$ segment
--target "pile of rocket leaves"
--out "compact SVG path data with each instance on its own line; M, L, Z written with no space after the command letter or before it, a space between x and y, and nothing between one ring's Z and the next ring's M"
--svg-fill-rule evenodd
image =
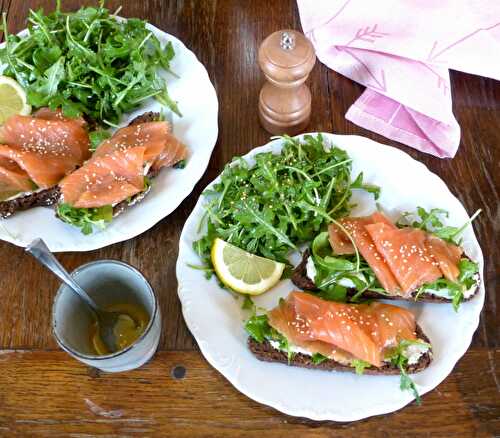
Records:
M202 238L194 243L194 248L205 264L203 268L209 277L213 271L210 256L210 250L215 238L220 238L249 252L271 259L287 263L290 252L296 250L301 243L309 242L329 223L340 217L348 215L352 208L351 197L353 189L364 189L378 197L379 187L363 183L362 172L355 179L351 178L351 159L345 151L337 147L328 147L322 136L305 135L302 140L284 137L281 153L263 152L255 155L255 164L251 165L241 158L237 158L224 169L219 182L204 192L206 199L205 214L200 224L200 229L207 221L207 232Z
M176 113L180 115L177 105L169 96L165 80L160 73L162 69L170 72L170 63L174 56L174 49L170 42L163 46L155 35L147 29L145 21L132 18L122 21L108 11L101 0L99 7L85 7L71 13L64 13L58 0L54 12L46 14L41 10L30 10L28 18L28 35L21 37L9 34L4 13L2 26L7 44L0 51L0 62L7 66L2 74L16 79L27 92L28 102L35 108L48 106L53 109L62 108L64 114L69 117L84 115L89 119L102 125L117 126L122 115L135 109L147 99L153 97Z

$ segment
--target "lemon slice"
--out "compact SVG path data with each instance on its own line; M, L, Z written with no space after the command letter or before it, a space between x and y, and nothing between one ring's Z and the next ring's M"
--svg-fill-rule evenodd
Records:
M12 78L4 76L0 76L0 125L3 125L8 118L16 114L23 115L27 115L31 113L31 106L27 102L26 94L22 87Z
M214 242L211 251L211 259L217 275L222 282L228 287L235 291L246 294L253 295L259 295L273 287L280 279L285 268L285 264L251 254L218 238Z

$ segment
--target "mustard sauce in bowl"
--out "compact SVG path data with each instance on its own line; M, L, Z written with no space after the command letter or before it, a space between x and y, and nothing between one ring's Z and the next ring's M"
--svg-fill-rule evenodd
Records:
M117 347L117 351L121 351L134 343L142 334L145 330L149 322L149 316L143 307L137 304L130 304L123 303L119 304L114 304L106 307L105 310L120 313L120 315L113 329L114 334L116 338ZM102 340L99 331L99 322L95 320L91 327L90 334L91 343L93 346L97 355L107 355L114 352L108 349Z

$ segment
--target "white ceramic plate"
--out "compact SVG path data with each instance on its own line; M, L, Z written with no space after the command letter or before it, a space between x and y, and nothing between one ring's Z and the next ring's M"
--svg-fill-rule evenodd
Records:
M258 402L269 405L287 414L319 420L351 421L398 410L413 400L413 394L399 390L399 376L359 376L349 373L316 371L262 362L256 359L246 347L247 336L242 323L249 316L241 308L241 301L219 287L215 279L205 280L203 272L189 268L186 263L201 264L192 247L192 242L200 237L197 228L203 212L204 201L202 196L187 221L181 235L177 272L180 298L185 320L206 359L240 391ZM327 141L346 150L353 159L353 177L363 170L366 181L380 186L382 190L379 202L393 219L402 211L415 210L416 206L444 208L450 212L449 225L462 225L468 218L466 211L444 182L420 163L398 149L380 144L362 137L323 134ZM444 380L467 349L478 323L484 300L484 281L482 280L478 296L460 307L459 313L454 312L451 305L411 303L405 305L415 312L419 323L432 342L435 359L427 370L413 376L419 392L424 395ZM256 305L269 309L273 307L295 287L287 280L262 296L255 298ZM479 262L481 274L483 269L483 256L471 226L463 233L465 249L468 255ZM371 213L375 208L371 196L361 196L358 191L354 194L360 204L352 214L359 215ZM254 149L243 158L253 164L253 156L260 152L269 151L278 152L281 148L281 140L276 140L264 146Z
M167 80L169 93L174 100L178 101L183 117L179 117L174 114L167 114L172 118L174 135L189 147L190 155L185 169L164 169L155 180L151 191L145 199L135 206L113 220L105 230L85 236L79 230L55 218L53 209L40 207L21 212L5 220L0 220L0 239L13 243L19 246L25 246L38 237L42 237L52 251L89 251L132 238L144 232L175 210L178 206L190 193L207 168L218 134L218 102L214 87L211 83L206 70L193 53L177 38L158 29L151 25L147 27L158 37L162 44L171 41L176 53L171 65L172 69L180 78L164 73ZM136 116L148 111L159 111L162 106L152 99L147 104L127 116L122 122L124 126ZM24 31L18 35L23 36Z

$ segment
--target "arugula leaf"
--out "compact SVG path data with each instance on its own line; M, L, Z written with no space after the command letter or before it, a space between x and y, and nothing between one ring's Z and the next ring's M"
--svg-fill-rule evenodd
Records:
M311 248L315 260L320 266L337 271L352 271L356 269L356 264L345 258L332 256L332 252L328 237L328 232L322 232L314 239Z
M245 294L244 297L244 299L241 308L244 310L251 310L254 315L256 311L256 306L255 304L249 295Z
M291 346L286 338L281 334L269 325L267 315L255 315L249 318L245 324L245 329L249 335L259 343L264 342L264 340L268 340L278 342L280 351L281 350L286 352L289 364L295 353L292 353Z
M459 263L458 267L460 272L458 277L458 281L463 284L468 288L472 287L476 282L475 275L479 272L479 267L478 263L472 261L466 258L462 258Z
M84 114L99 124L117 126L123 113L132 111L147 99L154 98L180 116L178 105L169 95L166 82L160 71L164 70L172 74L170 64L175 54L171 41L163 47L155 35L147 29L145 21L132 18L121 22L100 3L99 7L83 7L76 12L64 13L60 11L60 2L56 2L56 11L46 14L41 10L29 10L29 34L21 38L8 32L5 13L2 18L6 44L0 51L0 62L7 65L3 74L17 80L27 92L29 103L35 107L48 106L53 109L61 107L65 116L74 117Z
M363 172L361 172L357 177L355 181L349 186L353 189L361 189L373 194L376 201L379 198L381 189L377 186L376 185L363 183Z
M411 378L408 375L405 369L404 370L404 366L400 365L399 367L401 375L400 380L400 389L403 391L411 391L415 397L415 401L417 405L421 405L421 398L419 394L415 384Z
M165 88L162 93L159 94L155 96L158 101L163 104L169 108L176 114L180 117L182 117L182 115L178 107L178 103L172 99L168 93L166 88Z
M319 353L314 353L311 357L311 362L312 360L313 364L318 365L327 360L329 359L325 356Z
M49 99L56 94L60 83L63 79L65 75L65 69L64 65L65 59L62 55L51 67L46 70L42 77L34 84L33 89L37 91L39 94L44 95L47 103L51 100Z
M245 329L250 336L255 340L260 343L267 339L271 336L272 331L270 326L268 323L268 319L267 315L255 315L247 320L245 324Z
M363 360L359 359L354 359L351 363L351 367L352 365L355 369L356 374L361 375L364 373L364 369L369 367L372 365L371 364Z
M100 229L104 229L111 221L113 217L113 209L111 205L95 208L75 208L65 203L57 205L57 216L65 222L81 229L81 232L86 235L93 233L93 227Z
M441 278L431 283L424 284L419 290L414 299L417 300L421 294L428 291L432 293L434 291L447 291L448 295L452 300L452 304L455 311L457 312L462 301L463 301L465 292L477 283L477 274L479 270L479 265L477 263L463 257L458 264L459 271L459 275L456 282L454 282L445 278Z
M358 261L355 256L348 255L340 256L334 255L329 241L328 232L325 231L317 235L312 243L311 248L313 260L316 270L315 283L319 291L317 295L324 299L338 301L346 301L347 297L347 288L340 283L347 280L354 285L357 292L350 300L354 302L359 301L363 293L368 289L374 289L380 287L373 271L364 259L359 258L359 270L358 267Z
M449 215L448 211L438 208L434 208L429 211L426 210L422 207L417 207L417 218L414 213L407 212L403 213L401 218L397 223L398 227L412 226L410 227L421 229L434 235L448 242L456 245L460 245L460 241L456 241L458 237L463 231L481 212L481 210L477 210L474 214L465 224L460 227L446 226L443 223L443 217L448 219ZM414 218L413 222L410 218Z
M93 153L101 143L105 140L111 137L111 133L109 131L103 130L97 130L89 133L90 143L91 141L91 144L90 149Z
M205 277L208 281L211 278L214 273L214 270L211 268L204 266L196 265L189 263L185 264L192 269L203 271L205 272Z
M331 301L344 302L347 300L347 288L343 286L336 284L327 286L323 286L320 291L314 294L325 300Z
M176 169L184 169L187 163L187 160L184 159L176 163L173 167Z
M405 354L405 352L407 347L414 344L423 345L430 347L430 344L424 342L419 340L401 340L396 348L391 351L387 357L393 365L398 367L400 371L400 390L408 390L412 392L415 398L417 405L421 405L421 399L415 384L411 378L407 375L408 359Z

